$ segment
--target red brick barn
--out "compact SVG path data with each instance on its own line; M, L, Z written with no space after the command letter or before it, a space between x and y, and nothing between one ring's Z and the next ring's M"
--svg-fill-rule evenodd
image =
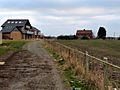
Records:
M78 38L87 37L90 39L94 38L93 37L93 33L92 30L87 30L83 29L85 30L77 30L76 35Z

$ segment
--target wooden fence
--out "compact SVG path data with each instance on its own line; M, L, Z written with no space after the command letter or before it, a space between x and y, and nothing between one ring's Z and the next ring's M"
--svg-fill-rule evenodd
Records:
M50 48L58 54L65 60L69 63L72 68L76 71L76 74L87 81L93 82L95 85L96 86L97 86L96 90L120 90L120 67L110 63L108 63L108 59L107 57L103 57L103 60L90 55L89 54L86 50L86 52L82 52L77 50L64 45L57 42L51 41L49 41L45 40L45 45L49 48Z

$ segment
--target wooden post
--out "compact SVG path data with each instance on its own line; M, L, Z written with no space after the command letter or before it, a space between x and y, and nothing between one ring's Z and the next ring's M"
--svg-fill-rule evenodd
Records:
M71 58L70 53L71 55L70 50L69 48L68 50L69 56L68 54L69 61L69 63L71 59L69 58Z
M85 65L86 75L89 71L89 63L88 52L86 50L85 55Z
M60 44L58 44L59 49L58 52L60 56L61 58L62 56L61 49L62 51Z
M106 64L104 64L104 86L105 90L108 90L108 76L107 78L108 74L108 65ZM103 58L103 59L108 62L108 58L106 57Z
M51 40L50 42L50 47L53 52L54 50L53 45Z
M0 32L0 44L2 44L2 32Z
M62 56L62 50L63 48L60 44L60 48L61 58Z

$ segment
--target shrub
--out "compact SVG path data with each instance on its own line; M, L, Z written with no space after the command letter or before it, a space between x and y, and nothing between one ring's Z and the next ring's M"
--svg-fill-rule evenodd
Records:
M58 36L57 39L65 40L69 40L78 39L76 35L64 35L66 36L60 35L62 36Z
M120 37L118 37L118 40L120 40Z
M84 40L88 40L89 38L85 36L84 36L80 39Z

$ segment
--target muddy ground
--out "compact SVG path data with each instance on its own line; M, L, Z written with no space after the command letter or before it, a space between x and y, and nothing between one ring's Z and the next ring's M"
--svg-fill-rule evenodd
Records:
M53 61L52 59L45 50L41 46L39 41L36 41L25 45L23 48L23 50L17 53L12 57L5 61L5 64L0 66L0 90L65 90L63 83L59 75L57 70L55 68L55 64L54 66Z

